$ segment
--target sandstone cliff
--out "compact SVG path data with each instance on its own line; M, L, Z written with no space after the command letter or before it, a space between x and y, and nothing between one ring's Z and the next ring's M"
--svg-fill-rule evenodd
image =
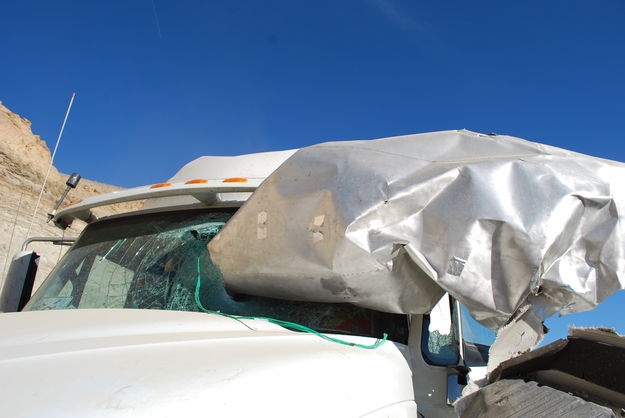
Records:
M2 283L13 255L19 250L26 238L40 190L51 160L50 150L46 144L39 136L32 133L31 122L10 111L0 101L0 284ZM46 223L48 213L54 206L64 189L68 175L60 173L53 166L30 232L29 236L54 236L77 237L85 225L78 221L63 232L51 223ZM47 243L33 243L28 247L41 255L35 286L38 286L67 248ZM120 189L118 187L82 179L77 188L70 192L65 203L81 200L87 197ZM139 202L100 208L95 214L102 216L122 211L134 210L139 207Z

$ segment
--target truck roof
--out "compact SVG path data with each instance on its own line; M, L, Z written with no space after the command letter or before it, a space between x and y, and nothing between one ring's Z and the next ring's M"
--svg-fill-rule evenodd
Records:
M89 223L98 220L91 210L97 207L146 199L143 209L158 210L165 210L175 207L183 207L203 206L216 207L223 206L236 207L241 205L262 182L268 176L297 150L286 150L233 156L206 156L200 157L184 165L175 175L165 182L142 186L90 197L79 202L73 202L61 209L54 219L55 224L64 230L75 218Z

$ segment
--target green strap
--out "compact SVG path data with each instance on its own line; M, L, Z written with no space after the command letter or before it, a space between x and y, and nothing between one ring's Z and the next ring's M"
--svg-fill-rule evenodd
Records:
M273 318L249 316L232 315L216 311L205 309L200 300L201 275L200 268L200 257L198 257L197 270L197 282L195 292L195 301L198 308L203 312L222 316L237 320L263 320L280 326L286 328L311 333L328 341L340 344L367 349L374 349L379 347L385 343L388 337L385 332L382 339L377 339L375 343L370 345L359 344L332 337L319 332L303 325Z

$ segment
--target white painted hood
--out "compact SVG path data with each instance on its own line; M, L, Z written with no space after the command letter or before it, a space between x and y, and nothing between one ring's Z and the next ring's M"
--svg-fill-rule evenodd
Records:
M253 330L233 319L197 313L138 310L69 310L0 314L0 416L22 417L113 416L151 417L170 416L359 416L384 407L413 399L410 368L398 345L388 342L378 349L368 350L331 343L312 335L292 332L260 320L246 322ZM341 337L370 344L370 339L359 337Z

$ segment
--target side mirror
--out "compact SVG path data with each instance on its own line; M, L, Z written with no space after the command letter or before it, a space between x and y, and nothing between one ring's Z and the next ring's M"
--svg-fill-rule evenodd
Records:
M0 295L0 312L20 312L29 300L31 295L38 266L39 260L39 255L33 251L22 251L13 258Z

